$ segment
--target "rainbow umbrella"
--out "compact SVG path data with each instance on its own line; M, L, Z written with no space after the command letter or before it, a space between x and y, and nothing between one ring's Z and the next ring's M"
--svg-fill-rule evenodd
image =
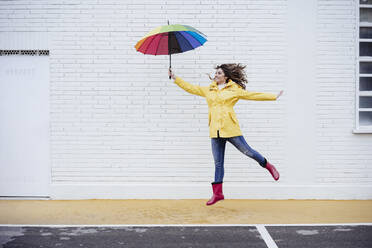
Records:
M169 55L170 64L169 68L171 68L171 54L183 53L187 51L192 50L204 44L207 40L204 34L191 26L178 24L170 25L168 20L168 25L161 26L156 28L151 31L140 40L135 46L136 50L144 54L159 55Z

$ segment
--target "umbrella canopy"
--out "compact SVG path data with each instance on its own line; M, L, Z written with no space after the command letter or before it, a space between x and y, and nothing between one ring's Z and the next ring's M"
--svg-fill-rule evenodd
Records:
M145 54L160 55L167 55L185 52L196 48L204 44L207 40L204 34L196 29L190 26L186 25L175 24L173 25L167 25L158 27L151 31L139 41L137 43L135 46L136 50L140 52Z

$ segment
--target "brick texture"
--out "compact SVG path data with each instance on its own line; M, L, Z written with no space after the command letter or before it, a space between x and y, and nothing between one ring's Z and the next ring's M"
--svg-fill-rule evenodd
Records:
M201 48L172 56L172 68L178 76L193 84L206 85L210 83L206 73L213 75L216 64L237 62L247 65L246 70L249 82L247 89L253 91L278 93L281 89L287 90L288 66L288 25L287 20L288 0L257 1L203 1L149 0L137 1L102 0L61 1L51 0L23 1L0 1L0 34L10 34L36 32L48 36L50 55L50 118L51 172L53 184L81 185L85 184L104 185L127 183L146 183L150 185L158 183L208 183L213 180L214 166L208 133L208 109L204 99L185 92L168 79L169 56L146 55L136 52L134 46L141 37L156 26L177 23L191 25L206 34L208 41ZM316 171L316 179L306 184L372 184L372 154L371 134L356 135L352 133L355 119L356 0L330 1L318 0L316 10L316 66L315 70L316 98L316 113L309 113L316 117L316 156L310 169ZM279 102L240 101L235 107L242 130L248 144L279 166L282 177L280 184L286 185L291 165L286 164L285 152L287 136L285 122L287 116L285 95ZM246 157L229 144L225 156L225 181L257 185L273 182L270 176L253 160Z
M317 142L318 146L317 177L317 182L329 184L372 184L372 134L353 134L352 131L355 126L355 102L356 60L357 53L356 48L358 31L356 27L359 20L356 19L357 1L320 1L318 2L317 43L317 66L316 70L318 90L317 97Z

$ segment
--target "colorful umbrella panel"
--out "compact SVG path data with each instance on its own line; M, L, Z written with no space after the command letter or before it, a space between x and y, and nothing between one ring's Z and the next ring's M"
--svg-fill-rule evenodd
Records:
M145 54L160 55L167 55L185 52L196 48L204 44L207 40L204 34L192 27L185 25L174 24L176 25L168 25L159 27L155 29L150 32L135 45L136 50L140 52Z

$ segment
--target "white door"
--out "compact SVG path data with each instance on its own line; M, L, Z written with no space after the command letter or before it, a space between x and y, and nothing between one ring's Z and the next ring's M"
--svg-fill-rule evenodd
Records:
M48 56L26 56L19 55L15 56L0 56L0 196L23 196L30 197L34 196L43 197L48 196L48 190L50 178L49 145L49 61Z

